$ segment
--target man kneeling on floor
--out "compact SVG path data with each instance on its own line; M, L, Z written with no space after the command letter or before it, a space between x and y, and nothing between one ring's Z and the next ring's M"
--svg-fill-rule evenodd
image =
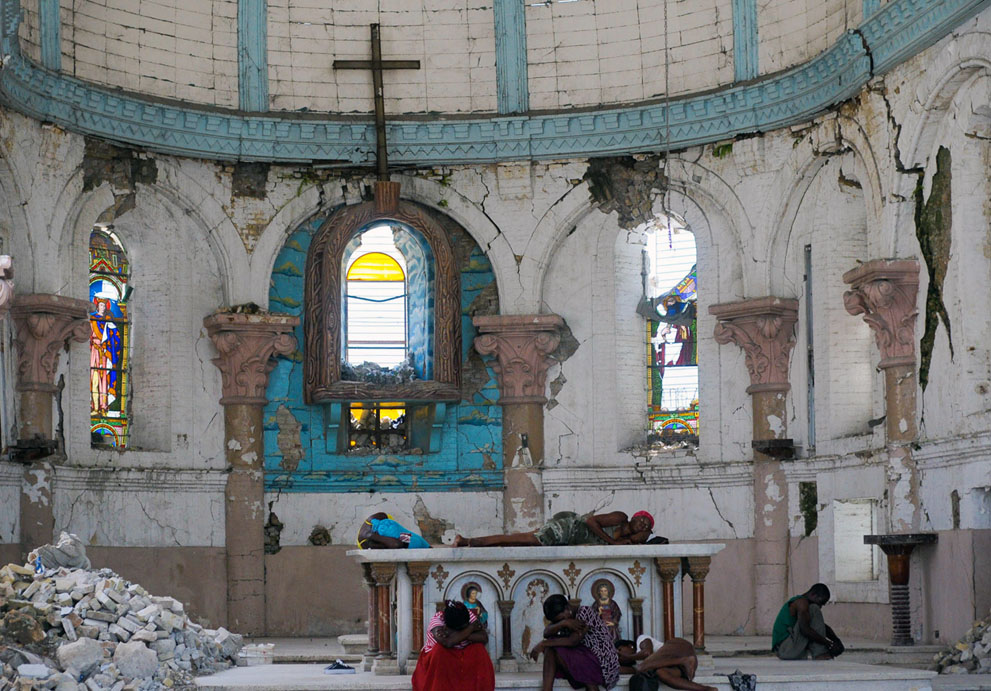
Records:
M830 600L830 592L827 586L821 583L816 583L804 594L789 599L782 607L774 623L772 633L772 649L781 660L807 659L809 655L816 660L827 660L835 658L845 650L839 638L830 627L825 624L821 609Z

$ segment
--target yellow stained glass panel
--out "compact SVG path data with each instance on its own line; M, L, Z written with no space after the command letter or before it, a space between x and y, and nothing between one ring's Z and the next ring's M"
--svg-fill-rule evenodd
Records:
M386 254L378 252L371 252L361 256L353 262L347 273L347 281L404 281L406 276L396 260Z

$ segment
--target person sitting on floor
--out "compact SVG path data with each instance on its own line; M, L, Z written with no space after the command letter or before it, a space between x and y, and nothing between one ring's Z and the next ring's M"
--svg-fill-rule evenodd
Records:
M488 636L486 629L473 613L460 601L447 601L444 611L434 614L427 627L426 641L418 659L412 679L412 691L493 691L495 687L495 671L486 647Z
M407 529L383 512L378 512L368 517L359 529L357 543L359 549L377 549L430 548L430 544L421 536Z
M580 515L573 512L558 512L542 528L531 532L493 535L473 538L466 538L457 534L454 543L454 547L530 546L623 545L647 543L654 525L654 520L650 513L638 510L630 519L625 512L615 511L609 513Z
M658 691L662 683L671 688L692 691L718 691L715 687L698 684L693 681L698 667L698 659L694 648L690 642L681 638L671 638L655 649L653 645L655 639L641 636L642 652L648 648L652 650L636 667L636 671L630 680L629 691Z
M543 653L542 691L552 691L555 678L566 679L574 689L584 688L593 691L597 691L600 685L609 690L617 684L619 677L619 660L611 633L593 609L586 606L573 607L563 595L553 594L543 602L544 616L551 623L544 629L544 639L531 650L530 656L534 661Z
M843 653L844 647L838 636L825 624L821 609L830 599L830 592L827 586L821 583L816 583L806 593L791 598L782 607L777 616L772 629L772 650L782 660L806 659L810 654L814 660L829 660Z

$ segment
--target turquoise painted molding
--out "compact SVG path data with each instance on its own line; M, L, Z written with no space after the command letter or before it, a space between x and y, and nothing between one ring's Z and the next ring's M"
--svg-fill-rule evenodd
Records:
M264 112L268 110L268 86L267 37L267 0L238 0L238 61L239 83L239 107L244 112Z
M863 0L863 17L867 18L879 10L880 6L880 0Z
M391 123L388 133L390 162L400 166L599 156L683 148L800 123L855 95L873 75L882 73L929 46L991 4L991 0L892 0L855 30L845 33L823 54L789 70L755 82L659 103L564 113L477 117L419 116ZM168 154L225 160L268 161L308 164L316 161L368 166L374 161L375 138L370 116L367 121L297 113L252 115L160 101L95 86L43 68L22 56L16 37L20 6L17 0L0 0L3 55L9 55L0 74L0 101L16 111L79 133L125 143Z
M61 34L60 7L60 0L39 0L38 11L39 9L40 57L42 65L48 69L56 71L61 70L61 49L60 38Z
M758 24L756 0L733 0L734 56L734 77L736 82L749 81L758 77Z
M494 0L493 5L496 56L497 107L500 114L524 113L529 110L528 72L525 7L521 0Z

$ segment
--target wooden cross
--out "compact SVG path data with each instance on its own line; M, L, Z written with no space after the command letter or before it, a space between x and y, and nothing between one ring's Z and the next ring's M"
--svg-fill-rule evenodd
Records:
M373 79L375 116L377 164L378 180L383 181L388 181L388 168L383 87L383 69L420 69L420 60L383 60L382 56L379 24L371 24L371 48L372 56L371 60L335 60L333 64L334 69L352 69L371 70Z

